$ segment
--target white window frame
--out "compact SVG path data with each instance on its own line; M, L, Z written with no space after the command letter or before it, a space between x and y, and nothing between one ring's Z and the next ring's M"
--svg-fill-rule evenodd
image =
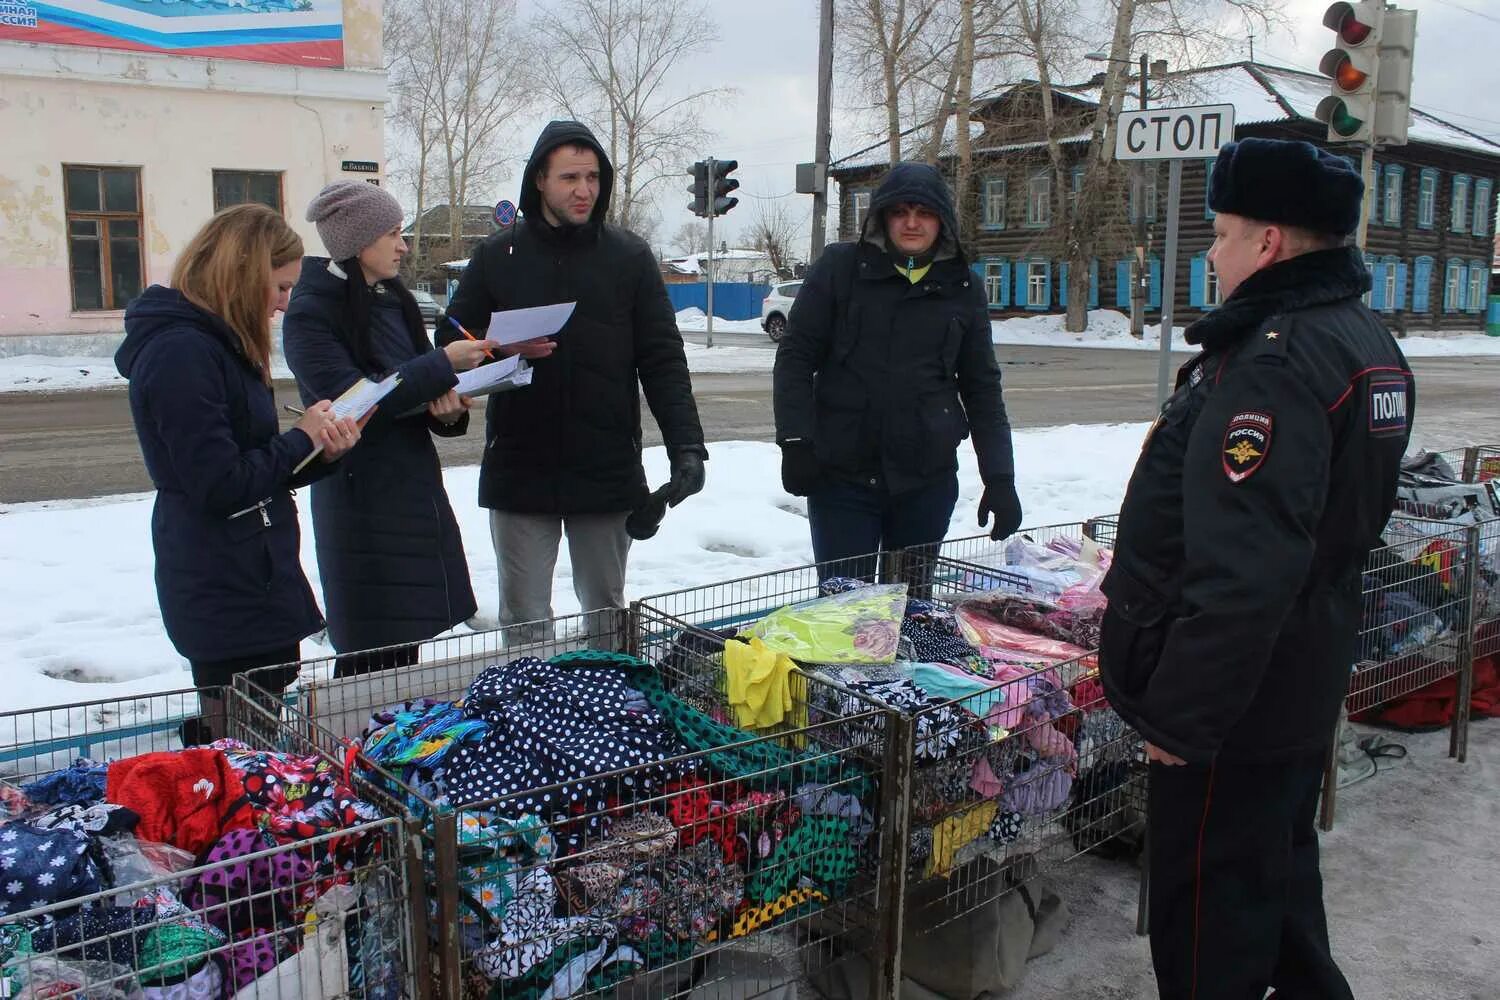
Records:
M1050 263L1046 261L1027 261L1026 265L1027 269L1027 300L1026 304L1028 308L1050 308L1049 282L1050 278Z
M1467 232L1470 227L1470 200L1472 181L1467 175L1455 175L1452 188L1450 231L1460 233Z
M1211 261L1204 257L1204 284L1202 298L1205 306L1219 306L1222 302L1220 284L1216 269Z
M996 260L987 260L984 264L984 285L987 303L990 307L999 308L1003 306L1004 279L1003 274L1004 262Z
M1468 277L1466 267L1455 261L1450 261L1446 266L1444 312L1449 313L1466 311L1466 304L1463 294Z
M1004 229L1006 221L1006 179L1002 177L986 177L984 182L983 225L987 228Z
M1043 227L1050 225L1052 220L1052 178L1050 170L1044 170L1030 176L1027 181L1027 197L1026 220L1028 226Z
M1402 207L1401 198L1404 181L1404 172L1398 168L1394 169L1388 168L1382 178L1382 222L1386 225L1400 226L1401 222Z
M868 189L859 189L851 192L851 211L854 232L857 237L863 230L865 219L868 214L871 196L872 192Z
M1418 227L1430 229L1435 227L1435 219L1436 197L1439 180L1437 172L1430 169L1424 169L1420 175L1417 220Z
M1466 274L1468 285L1468 297L1466 303L1466 310L1472 313L1483 312L1487 304L1488 298L1488 271L1482 264L1472 263L1466 268Z
M1385 311L1395 312L1399 290L1398 283L1398 263L1394 261L1384 261L1383 265L1385 269L1384 276L1385 289L1384 294Z
M1493 182L1486 178L1477 178L1472 181L1471 192L1471 210L1473 217L1472 236L1488 236L1489 222L1494 196Z

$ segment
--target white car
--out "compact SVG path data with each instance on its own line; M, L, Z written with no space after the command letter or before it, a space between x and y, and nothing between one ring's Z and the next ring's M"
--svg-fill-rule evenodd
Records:
M802 284L800 280L775 284L764 300L762 307L762 328L773 342L779 342L785 331L787 319L794 299Z

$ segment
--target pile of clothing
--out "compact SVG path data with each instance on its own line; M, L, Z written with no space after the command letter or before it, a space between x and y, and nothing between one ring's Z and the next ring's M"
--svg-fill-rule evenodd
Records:
M1482 655L1500 646L1500 481L1493 466L1480 466L1476 483L1464 483L1458 471L1438 454L1420 453L1403 461L1395 513L1382 535L1387 547L1373 551L1363 579L1364 594L1361 659L1354 670L1372 672L1355 685L1369 689L1409 668L1402 661L1474 628L1476 653L1481 654L1474 664L1471 710L1474 714L1500 715L1500 685L1493 658ZM1385 724L1412 731L1440 727L1451 723L1458 701L1456 679L1446 678L1350 716L1354 721ZM1452 530L1455 526L1479 526L1477 559L1473 567L1467 566L1466 539ZM1464 584L1471 574L1474 591L1472 623Z
M458 815L459 933L469 975L465 991L527 1000L606 988L634 974L683 962L702 947L806 914L844 895L858 871L872 827L869 779L852 763L809 746L794 750L738 727L731 711L704 711L683 691L669 690L657 668L627 655L579 650L544 660L528 657L486 667L458 701L415 701L377 712L361 739L362 754L379 769L369 776L407 788L414 811L452 807Z
M17 785L0 781L0 974L16 995L49 996L78 991L87 997L221 998L252 990L266 976L294 987L310 972L319 980L299 990L305 996L357 994L366 998L400 997L405 974L388 943L401 935L400 893L390 872L372 864L383 846L364 826L381 815L358 797L326 759L260 751L231 739L203 747L144 754L104 764L82 758L69 768ZM324 939L310 968L303 924L315 912L320 922L339 921L335 954ZM308 843L331 832L346 835Z
M794 659L800 674L818 680L805 691L808 722L835 727L876 707L892 708L910 717L914 726L913 835L909 857L920 876L942 876L976 856L1021 842L1028 829L1062 821L1082 849L1112 835L1095 813L1115 812L1111 796L1130 779L1136 742L1104 699L1094 660L1106 600L1098 588L1112 553L1092 542L1060 537L1043 543L1019 536L1000 546L987 562L968 566L946 583L964 595L951 603L903 598L906 587L838 578L823 581L820 598L778 609L737 636L726 634L716 643L692 636L694 650L673 649L679 660L707 657L722 665L734 690L738 639ZM841 738L851 743L860 738L848 721Z

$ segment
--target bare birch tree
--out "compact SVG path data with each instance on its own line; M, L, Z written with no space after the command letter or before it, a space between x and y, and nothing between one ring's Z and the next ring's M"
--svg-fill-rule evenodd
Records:
M463 208L472 192L496 183L506 172L500 145L534 104L535 87L523 51L514 0L397 0L387 7L384 38L392 90L397 96L397 112L392 125L416 144L415 186L420 219L429 189L441 190L450 208L448 237L455 248L462 241Z
M848 71L874 106L883 108L885 122L884 137L892 164L902 158L901 136L907 123L925 120L913 97L914 88L931 88L931 81L945 72L949 63L942 58L951 48L956 20L946 15L952 8L951 0L840 0L836 22L840 28L837 43Z
M652 190L662 179L680 179L686 164L700 154L710 135L701 122L701 113L708 104L733 92L728 87L695 88L679 86L673 72L684 57L707 50L718 38L705 3L662 4L651 0L562 0L537 18L537 26L545 42L544 90L569 116L589 124L599 137L615 169L615 184L609 212L610 221L630 229L640 225Z
M759 202L751 224L745 235L756 250L764 251L778 277L791 274L794 248L806 239L805 227L785 205L777 202Z
M708 228L706 222L699 221L683 223L677 230L672 240L672 247L678 254L689 255L704 252L708 249Z

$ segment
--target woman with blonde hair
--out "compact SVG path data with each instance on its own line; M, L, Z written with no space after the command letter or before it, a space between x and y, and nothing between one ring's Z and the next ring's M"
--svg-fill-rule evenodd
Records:
M199 689L227 686L239 671L298 660L300 640L322 628L322 616L299 562L300 532L291 489L321 477L360 437L360 428L348 418L336 419L327 399L312 404L289 431L280 432L271 376L271 318L286 307L301 264L302 242L283 217L263 205L239 205L216 214L182 250L168 287L152 285L125 310L126 337L115 357L118 370L129 380L129 401L145 464L157 491L152 520L156 586L165 630L176 648L188 661ZM204 699L204 718L183 724L184 743L204 742L225 735L218 699ZM282 687L296 675L292 667L273 686ZM296 471L321 446L322 455Z

